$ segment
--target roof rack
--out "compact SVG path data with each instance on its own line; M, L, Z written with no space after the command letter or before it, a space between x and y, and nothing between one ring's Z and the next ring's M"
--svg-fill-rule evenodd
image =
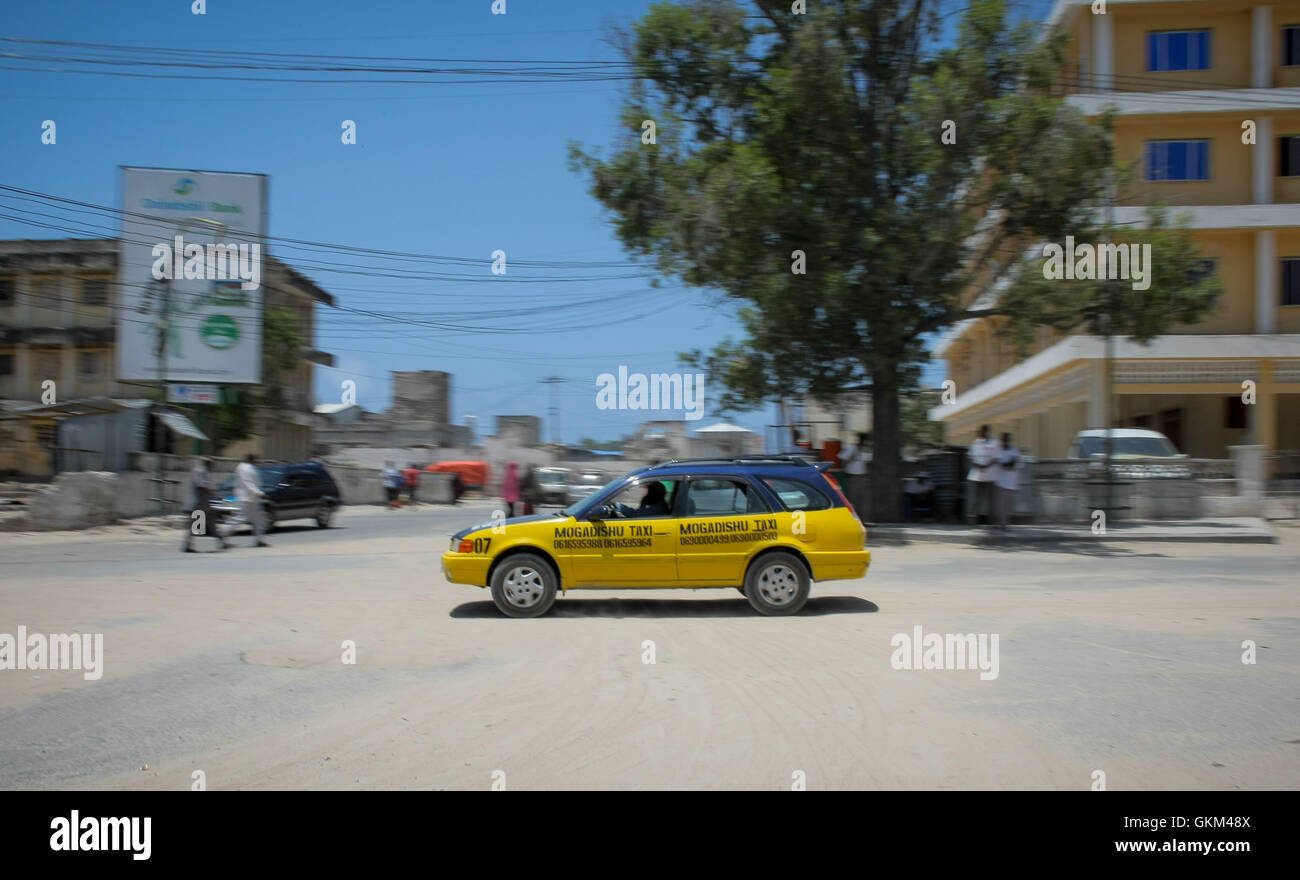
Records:
M647 466L644 470L651 470L687 464L706 464L715 465L738 464L793 464L811 466L815 466L815 462L804 455L786 454L771 454L773 455L743 456L728 458L713 457L674 459Z

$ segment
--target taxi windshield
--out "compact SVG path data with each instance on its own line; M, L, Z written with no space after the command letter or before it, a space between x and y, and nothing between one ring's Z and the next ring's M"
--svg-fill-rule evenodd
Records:
M579 512L597 499L601 497L611 488L627 479L626 475L611 480L585 497L559 512L562 516L577 516Z

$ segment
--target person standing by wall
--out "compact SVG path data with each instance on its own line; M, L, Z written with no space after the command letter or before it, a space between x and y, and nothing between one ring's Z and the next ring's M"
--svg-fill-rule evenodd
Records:
M412 462L403 473L404 482L408 497L409 504L414 505L417 503L417 494L419 475L418 467Z
M520 490L523 503L523 514L528 515L534 513L534 506L540 502L540 488L536 473L536 467L529 463L525 468Z
M995 469L995 480L997 488L997 521L999 529L1006 530L1014 507L1015 497L1018 487L1018 469L1020 453L1018 449L1012 445L1010 433L1003 433L997 455L997 463Z
M192 546L192 538L197 535L213 537L217 539L221 550L227 549L229 545L219 530L211 508L214 492L210 474L211 459L199 457L195 459L195 464L191 472L188 499L186 510L188 515L183 525L185 535L182 548L182 552L196 552ZM201 529L196 533L194 527L197 521ZM193 516L197 512L199 517Z
M979 430L979 435L969 448L968 456L971 466L967 480L973 484L972 508L969 514L972 522L977 525L982 511L987 522L991 524L994 518L992 492L995 486L995 472L993 468L998 450L996 444L989 437L989 429L987 425L982 425Z
M507 506L507 517L515 517L515 505L521 500L520 489L520 482L517 462L509 461L507 465L502 485L502 497Z
M868 467L872 459L872 453L870 447L870 434L863 432L858 432L856 445L850 446L841 453L840 459L844 472L848 497L860 517L865 516Z
M262 490L260 474L255 465L256 459L254 453L249 453L245 461L238 465L235 472L236 496L241 505L243 515L252 529L256 547L266 547L270 546L264 539L264 519L262 507L262 501L266 493Z
M381 478L389 509L397 509L400 505L399 494L404 482L403 477L393 461L388 461L385 468L381 473Z

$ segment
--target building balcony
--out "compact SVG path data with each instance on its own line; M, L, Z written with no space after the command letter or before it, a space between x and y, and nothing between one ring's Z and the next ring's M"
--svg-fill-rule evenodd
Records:
M1066 99L1068 103L1090 116L1100 115L1107 107L1114 107L1119 116L1236 112L1247 114L1242 118L1251 118L1253 114L1277 111L1292 111L1300 109L1300 87L1280 88L1196 89L1185 89L1149 92L1103 91L1083 92L1069 95Z

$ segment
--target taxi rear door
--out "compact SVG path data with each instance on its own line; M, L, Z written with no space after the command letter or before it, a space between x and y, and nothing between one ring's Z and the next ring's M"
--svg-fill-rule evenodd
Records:
M755 550L775 542L778 533L777 519L760 491L744 477L737 475L701 476L689 477L686 496L677 507L677 561L678 577L683 586L740 585L743 581L747 561Z

